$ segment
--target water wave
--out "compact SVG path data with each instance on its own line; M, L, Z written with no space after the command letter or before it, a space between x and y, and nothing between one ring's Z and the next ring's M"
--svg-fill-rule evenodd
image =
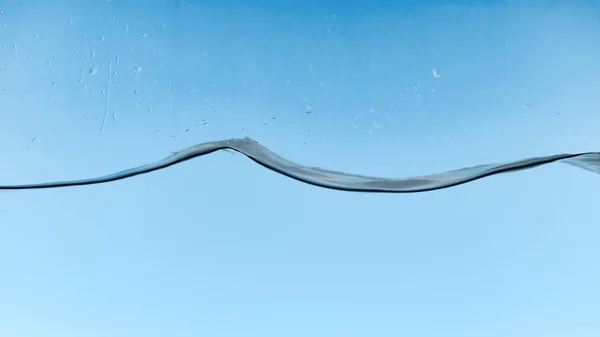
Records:
M431 191L459 185L494 175L528 169L556 162L562 162L600 174L600 152L592 152L572 154L563 154L525 159L506 163L482 165L435 174L406 178L388 178L359 175L313 167L309 167L294 163L276 154L258 142L249 138L243 138L203 143L188 148L175 153L161 160L105 176L75 180L61 181L14 185L0 185L0 190L17 190L55 188L99 184L111 182L163 169L176 164L221 150L231 150L239 153L268 169L301 182L324 188L346 191L362 192L411 193Z

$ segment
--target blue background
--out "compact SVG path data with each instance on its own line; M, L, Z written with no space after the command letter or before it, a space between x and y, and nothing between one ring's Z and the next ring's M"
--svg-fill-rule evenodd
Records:
M600 150L598 92L600 85L600 5L593 1L481 1L429 2L371 1L56 1L4 0L0 5L0 175L2 185L98 176L149 162L199 142L251 136L284 157L303 164L363 174L403 177L540 155ZM241 156L220 152L158 172L110 184L78 188L0 193L0 336L600 336L600 257L597 203L600 180L591 173L560 164L495 177L434 193L399 195L346 193L314 188L267 171Z

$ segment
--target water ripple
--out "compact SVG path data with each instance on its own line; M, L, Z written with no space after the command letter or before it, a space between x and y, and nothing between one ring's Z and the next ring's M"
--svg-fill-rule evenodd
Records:
M550 156L531 158L507 163L482 165L450 171L443 173L406 178L388 178L364 176L319 168L303 166L286 160L256 141L248 138L203 143L196 145L175 153L161 160L105 176L75 180L48 182L31 184L11 185L0 185L0 190L14 190L55 188L98 184L111 182L163 169L176 164L220 150L232 150L238 152L262 166L275 172L305 183L324 188L346 191L362 192L411 193L431 191L459 185L494 175L528 169L556 162L562 162L600 174L600 152L593 152L573 154L561 154Z

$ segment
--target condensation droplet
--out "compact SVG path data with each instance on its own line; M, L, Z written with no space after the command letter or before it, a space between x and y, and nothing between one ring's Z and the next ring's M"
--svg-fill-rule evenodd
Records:
M432 74L434 78L440 78L440 76L441 76L436 68L433 68L432 70Z
M305 113L308 114L312 114L313 112L312 108L312 104L310 104L306 106L306 110Z
M94 67L95 68L90 68L89 71L89 75L92 75L93 76L98 74L98 69Z

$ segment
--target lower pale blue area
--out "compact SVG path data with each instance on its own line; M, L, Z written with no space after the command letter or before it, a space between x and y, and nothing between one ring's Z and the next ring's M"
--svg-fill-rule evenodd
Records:
M597 89L600 85L600 6L595 1L459 1L451 2L383 1L73 1L8 0L0 3L0 177L1 186L95 177L148 163L195 144L249 136L282 157L307 166L380 177L413 177L477 165L558 154L600 151ZM75 188L0 192L0 336L264 336L600 336L600 278L597 211L598 175L565 165L554 164L491 177L441 191L410 195L351 193L321 189L277 175L235 154L218 152L162 170L107 184Z

